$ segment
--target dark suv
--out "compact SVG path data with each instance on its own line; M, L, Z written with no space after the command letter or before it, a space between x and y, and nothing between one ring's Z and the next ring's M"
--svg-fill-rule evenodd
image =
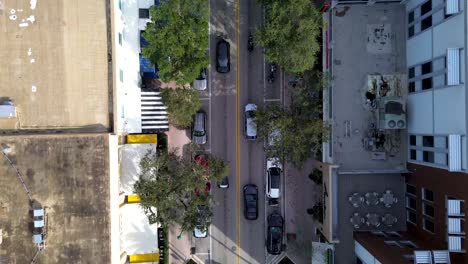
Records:
M281 215L277 213L273 213L268 216L267 222L268 226L267 233L267 242L266 240L268 254L277 255L281 254L282 250L283 228L283 219Z
M256 220L258 217L258 189L256 185L250 184L246 184L243 189L244 195L244 214L246 219L249 220Z
M226 40L222 39L218 41L216 51L216 70L220 73L228 73L230 70L230 45Z

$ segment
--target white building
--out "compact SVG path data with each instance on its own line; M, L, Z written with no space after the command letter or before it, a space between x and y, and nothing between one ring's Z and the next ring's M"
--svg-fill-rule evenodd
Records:
M408 162L442 168L452 171L466 170L466 154L467 144L466 140L467 124L467 95L465 86L467 34L467 18L464 9L466 1L460 0L412 0L406 2L407 20L407 41L406 46L408 77L408 130L409 144Z
M159 4L159 0L139 0L135 1L113 0L112 10L113 24L112 30L113 46L113 66L115 91L114 126L115 133L154 133L168 130L168 122L166 108L161 102L161 98L158 91L153 89L141 89L143 81L141 75L141 62L143 62L143 70L148 61L140 56L142 43L141 38L141 32L146 29L146 24L150 22L149 15L149 9L152 5Z

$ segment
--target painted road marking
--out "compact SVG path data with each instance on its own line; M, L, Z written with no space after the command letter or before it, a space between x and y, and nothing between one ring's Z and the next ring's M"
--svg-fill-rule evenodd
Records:
M236 27L236 43L237 47L236 52L236 213L237 235L237 250L236 263L239 264L240 262L240 249L241 245L240 234L240 0L236 0L235 3Z

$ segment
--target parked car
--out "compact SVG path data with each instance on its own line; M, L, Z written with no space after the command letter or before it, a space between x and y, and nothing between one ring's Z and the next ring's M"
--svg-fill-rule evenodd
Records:
M194 157L194 161L197 162L204 167L204 170L203 175L205 179L206 183L205 188L205 193L208 194L210 193L211 189L211 184L208 173L207 174L208 166L208 159L206 155L204 154L199 154ZM195 188L195 193L198 195L200 195L200 190L197 188Z
M198 207L197 223L195 229L194 227L193 233L194 237L199 238L206 238L208 233L208 227L203 225L203 218L207 212L207 207L203 205Z
M221 182L218 182L218 187L222 189L230 188L229 187L229 181L228 176L227 176L223 178Z
M257 139L257 127L256 123L254 119L255 117L255 113L257 109L257 105L253 104L247 104L245 107L245 113L244 111L245 119L245 135L248 140L253 140Z
M281 215L277 213L273 213L268 216L267 223L267 239L266 244L268 253L273 255L277 255L281 254L282 250L283 228L283 223L284 225L283 219Z
M282 166L279 159L277 158L268 158L267 161L266 183L266 193L267 197L274 199L278 199L280 197L281 191L281 180Z
M258 217L258 189L256 185L250 184L246 184L243 189L244 199L244 215L247 220L256 220Z
M230 70L230 45L226 40L222 39L220 40L219 40L217 44L216 55L216 70L220 73L228 73Z
M192 140L196 143L200 145L206 144L207 140L206 129L206 114L204 111L200 111L195 114L192 131Z
M206 70L207 69L203 68L200 73L200 74L197 78L197 79L193 81L193 85L194 89L199 90L199 91L206 90L207 86L207 82L206 75L207 75Z

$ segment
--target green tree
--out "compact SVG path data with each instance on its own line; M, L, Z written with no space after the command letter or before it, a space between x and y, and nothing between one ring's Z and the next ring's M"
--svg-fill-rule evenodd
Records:
M141 206L149 219L150 223L160 223L166 227L171 224L176 223L182 227L182 231L190 231L194 229L196 225L209 226L212 214L212 195L203 191L195 192L195 189L204 190L206 183L206 174L208 173L211 181L219 181L227 175L229 169L226 162L211 155L207 155L208 165L208 169L198 162L194 162L191 158L183 158L176 155L175 150L165 152L150 152L141 159L140 166L141 170L139 180L135 183L134 188L135 193L141 197ZM206 207L205 212L200 216L199 209L201 205ZM211 170L211 164L215 165L216 169Z
M274 131L279 131L279 136L266 149L267 155L271 157L283 157L286 161L290 162L297 167L301 167L306 160L320 152L322 147L322 142L327 140L329 129L322 119L322 100L320 91L323 89L323 80L325 79L320 73L308 73L309 76L315 76L315 81L311 82L303 83L295 87L291 95L291 103L289 107L283 108L276 105L270 105L258 109L256 116L257 128L259 139L268 140L269 135Z
M191 126L194 114L201 108L201 103L199 98L199 94L196 90L189 88L179 87L181 88L172 89L168 88L166 89L162 89L162 98L164 102L167 107L168 116L171 123L177 127L182 128L187 128Z
M320 49L320 45L318 38L322 24L322 17L320 12L313 5L312 1L308 0L258 0L266 6L266 20L264 25L260 27L256 34L256 40L260 45L266 49L265 54L268 61L280 65L285 71L289 72L300 73L313 68L316 58L316 54Z
M209 14L208 1L204 0L171 0L169 1L161 1L160 6L153 6L150 10L152 23L149 23L144 34L144 38L148 41L149 45L143 49L143 55L151 60L151 62L158 65L160 78L165 82L175 80L178 84L183 85L190 83L196 79L202 69L207 67L209 63L209 58L207 54L209 35L208 29Z

